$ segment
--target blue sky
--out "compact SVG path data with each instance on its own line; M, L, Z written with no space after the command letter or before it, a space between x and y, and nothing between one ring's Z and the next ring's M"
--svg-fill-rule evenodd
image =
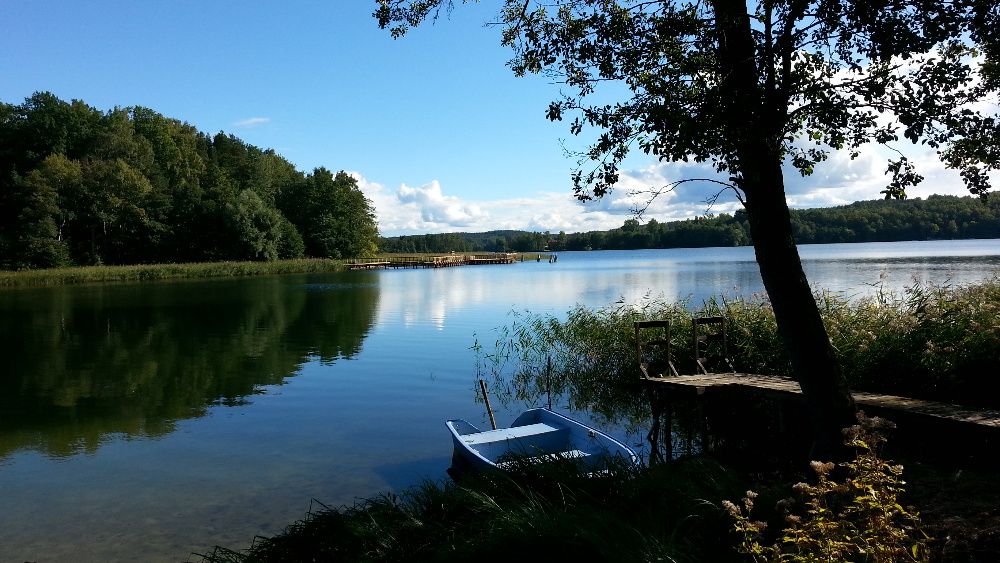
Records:
M208 1L5 0L0 6L4 29L0 40L0 101L17 104L36 91L50 91L64 99L80 99L104 111L116 106L143 105L212 133L224 130L262 148L273 148L306 172L317 166L352 172L375 204L383 234L488 230L498 228L578 231L616 227L627 219L637 200L627 192L707 173L695 165L663 165L643 156L631 157L620 189L606 199L583 206L573 200L568 176L576 161L566 156L560 140L570 137L565 124L547 122L544 111L560 89L543 77L516 78L505 65L511 54L499 45L499 29L483 25L494 17L498 2L458 7L451 15L395 41L370 17L376 2L366 0ZM884 183L885 162L873 151L852 162L836 156L807 180L788 175L789 202L794 206L815 207L876 198ZM664 221L706 213L706 189L690 186L657 200L644 217ZM958 176L933 163L930 153L913 154L928 180L910 196L963 192ZM737 202L725 198L712 211L732 211Z

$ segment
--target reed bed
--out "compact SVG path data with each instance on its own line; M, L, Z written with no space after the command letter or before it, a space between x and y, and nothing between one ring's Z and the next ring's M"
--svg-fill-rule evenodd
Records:
M125 282L191 278L233 277L299 273L316 273L340 271L345 267L343 261L324 259L295 259L263 262L220 262L77 267L37 270L13 271L0 271L0 288L40 287L90 283Z
M778 333L774 313L764 295L749 298L711 298L693 309L688 302L668 302L651 299L637 305L618 305L601 309L576 307L564 319L514 312L508 325L499 329L497 339L490 347L480 346L480 370L494 375L494 387L502 396L529 401L543 396L547 387L568 397L572 406L621 419L623 414L640 421L645 415L644 398L639 388L633 321L663 319L671 320L672 357L681 373L694 373L691 316L725 316L728 325L729 353L736 371L785 376L793 375ZM839 356L851 388L990 408L1000 408L1000 378L995 377L1000 349L1000 278L995 277L981 283L957 287L916 284L898 293L881 291L870 297L852 300L826 291L816 295L827 330Z

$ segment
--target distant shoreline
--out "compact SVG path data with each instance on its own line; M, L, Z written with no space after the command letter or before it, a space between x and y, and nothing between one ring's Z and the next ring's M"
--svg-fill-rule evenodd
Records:
M316 273L329 273L347 271L350 260L338 260L317 258L268 261L229 261L211 262L92 266L77 266L49 269L10 271L0 270L0 290L21 288L48 287L94 283L111 283L237 277L268 275ZM563 252L592 252L574 250L557 251L544 250L519 253L520 262L535 262ZM626 249L594 249L593 253L603 250L627 251L640 250L671 250L680 249L753 247L741 244L739 247L715 246ZM443 254L432 252L398 253L379 253L378 257L421 256L437 256ZM854 245L871 244L872 241L847 243L801 243L797 246ZM968 237L959 239L934 239L941 242L952 241L995 240L991 238ZM906 241L874 241L889 243L922 242L935 242L926 240L910 240Z
M304 274L327 273L346 271L349 260L334 260L326 258L297 258L299 259L250 262L236 262L232 261L173 264L138 264L115 266L75 266L37 270L0 270L0 290L39 287L53 287L94 283L113 283L192 279L225 278L287 274ZM550 251L520 252L521 262L536 262L560 252L589 252L585 251ZM407 253L387 252L377 256L433 256L442 254L435 252L411 252ZM701 248L717 248L711 246L643 249L624 249L625 251L638 250L667 250ZM821 246L825 244L869 244L866 242L848 243L806 243L798 246ZM946 239L953 241L990 240L982 238ZM891 243L904 242L930 242L921 240L907 241L886 241Z
M90 266L78 266L48 269L12 271L0 271L0 290L20 288L51 287L92 283L113 283L172 280L244 277L249 276L338 272L347 270L348 260L318 259L296 259L269 261L225 261L217 262ZM522 261L538 261L548 255L544 253L524 253ZM428 253L410 253L415 255Z
M436 252L453 250L457 252L481 252L532 251L543 247L553 251L728 247L750 246L752 242L745 210L738 210L734 213L708 214L690 219L662 222L650 218L643 224L636 218L627 218L622 226L611 230L565 233L502 230L473 233L462 232L381 237L378 247L384 252ZM815 244L949 240L1000 238L1000 194L993 194L984 201L979 198L933 195L925 199L861 201L837 207L790 210L794 237L799 244Z

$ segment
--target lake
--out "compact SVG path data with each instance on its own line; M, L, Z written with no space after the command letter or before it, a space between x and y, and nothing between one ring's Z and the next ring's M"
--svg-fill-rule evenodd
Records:
M220 545L242 550L256 534L274 534L305 514L313 498L334 506L429 479L446 479L452 444L442 421L462 417L475 424L488 425L481 405L475 403L476 341L490 344L513 310L560 315L577 303L595 307L653 297L688 299L695 305L711 295L748 295L763 290L750 247L559 253L558 261L426 270L377 271L197 281L0 290L0 561L178 561ZM1000 269L1000 240L802 245L805 268L813 285L855 298L883 288L897 291L916 280L958 285L989 278ZM506 424L525 404L496 405L498 424ZM641 447L637 436L622 436Z

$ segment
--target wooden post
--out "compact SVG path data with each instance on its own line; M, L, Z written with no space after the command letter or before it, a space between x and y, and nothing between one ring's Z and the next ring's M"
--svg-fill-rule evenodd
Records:
M492 429L496 431L497 427L493 411L490 402L487 391L485 380L481 379L480 378L479 382L482 393L489 417Z
M552 411L551 398L551 393L550 380L552 368L552 364L551 355L547 355L547 359L546 374L545 381L547 397L547 406L548 410Z

